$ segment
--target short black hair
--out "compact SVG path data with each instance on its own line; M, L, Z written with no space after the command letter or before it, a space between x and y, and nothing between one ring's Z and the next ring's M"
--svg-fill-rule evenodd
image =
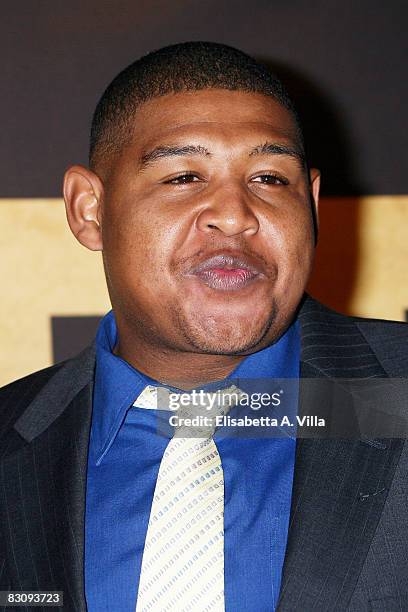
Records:
M293 103L282 82L262 64L238 49L222 44L210 42L186 42L165 47L150 53L132 63L117 75L108 86L99 101L93 115L90 142L89 162L91 169L108 156L119 151L131 136L129 126L139 105L155 97L183 91L194 91L213 88L259 93L270 96L287 109L292 115L297 134L298 145L304 153L304 144L301 124Z

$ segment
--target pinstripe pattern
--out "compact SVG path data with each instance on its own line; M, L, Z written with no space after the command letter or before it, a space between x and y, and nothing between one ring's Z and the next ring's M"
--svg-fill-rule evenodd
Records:
M298 440L290 526L278 612L336 611L367 612L374 610L408 610L408 560L407 482L408 452L399 440L388 440L381 445L355 440L306 440ZM85 612L83 576L84 499L94 360L91 350L71 362L35 374L0 390L0 589L36 588L64 590L66 611ZM302 347L301 377L408 376L408 325L353 319L334 313L310 298L302 304L300 312ZM319 397L306 399L317 406ZM301 386L301 406L305 401Z
M373 351L367 342L353 319L328 310L316 301L307 301L299 314L302 333L302 362L311 365L324 375L336 378L355 377L367 378L373 376L386 376L385 371L381 367Z
M389 488L403 445L401 440L389 440L377 445L351 439L321 440L316 439L297 441L295 477L288 540L278 612L338 611L361 612L372 610L368 591L353 601L352 594L361 590L358 581L361 572L366 573L366 558L383 510ZM402 371L402 353L408 354L408 326L386 322L371 323L362 319L345 317L327 309L316 301L307 299L299 314L302 344L302 378L343 378L348 377L369 378L399 375ZM387 338L391 329L399 339L399 355L394 364ZM404 581L404 575L397 569L387 585L393 593L392 583ZM320 396L306 398L310 406L319 405ZM377 578L371 569L371 588L375 593ZM375 338L381 330L382 350ZM404 604L408 610L408 594L405 589ZM304 399L301 382L301 413ZM408 551L408 541L405 537L405 551ZM392 549L388 558L389 564L393 553ZM387 355L387 365L382 356ZM388 610L387 606L377 609ZM408 372L405 364L405 377Z
M6 543L5 548L10 552L6 555L7 575L2 576L1 589L7 589L8 585L20 590L41 589L64 590L64 609L84 611L83 564L83 505L85 476L84 453L88 444L87 432L90 414L83 411L84 404L90 404L92 387L88 384L70 403L63 415L29 444L25 444L21 449L10 454L0 463L1 523L4 529Z

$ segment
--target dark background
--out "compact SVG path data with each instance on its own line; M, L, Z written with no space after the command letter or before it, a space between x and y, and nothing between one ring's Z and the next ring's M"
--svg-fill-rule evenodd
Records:
M304 118L312 163L323 170L323 191L325 195L407 194L406 152L408 147L406 124L408 79L406 71L408 16L408 2L402 1L266 0L142 0L128 1L4 0L1 4L0 33L2 71L0 177L0 197L53 197L61 195L61 179L65 168L73 163L86 163L90 120L95 105L104 88L117 72L142 54L167 44L189 40L212 40L236 46L273 66L289 85Z

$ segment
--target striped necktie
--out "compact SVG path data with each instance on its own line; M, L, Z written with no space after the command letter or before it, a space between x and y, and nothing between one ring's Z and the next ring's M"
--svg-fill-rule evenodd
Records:
M165 451L160 466L154 494L144 549L136 608L136 612L221 612L225 611L224 598L224 478L220 456L212 436L215 429L215 416L227 413L233 405L222 401L226 395L239 397L242 391L232 386L216 393L218 402L211 411L212 423L206 427L188 431L183 427L176 430ZM134 406L154 408L156 393L151 386L135 402ZM190 407L183 406L183 411L186 415ZM190 417L194 414L190 409Z

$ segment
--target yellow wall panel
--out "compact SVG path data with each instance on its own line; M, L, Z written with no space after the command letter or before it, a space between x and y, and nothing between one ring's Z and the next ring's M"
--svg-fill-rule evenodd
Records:
M101 255L87 250L76 242L67 225L63 203L58 199L41 200L0 200L0 251L2 290L0 313L0 334L2 350L0 366L0 385L51 364L52 353L50 316L55 315L76 315L101 314L109 309L109 302L104 280Z
M361 198L329 198L322 201L319 208L320 216L319 238L313 275L308 288L311 293L328 305L344 313L368 317L398 320L405 320L408 302L408 196L373 196Z

